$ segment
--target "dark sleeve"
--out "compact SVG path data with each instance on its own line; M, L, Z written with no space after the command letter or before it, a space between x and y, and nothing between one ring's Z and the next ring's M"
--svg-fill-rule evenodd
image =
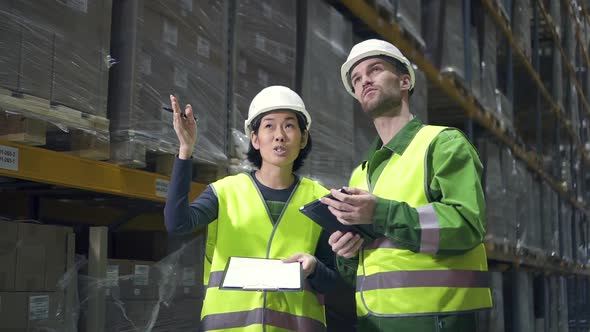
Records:
M358 255L353 258L345 258L341 256L337 256L336 260L337 268L340 273L341 277L346 281L348 285L352 286L354 288L356 285L357 272L359 261Z
M319 292L325 294L330 292L335 288L336 282L340 277L335 268L335 261L334 254L328 242L329 234L322 230L318 243L315 254L318 261L314 273L308 277L308 279L312 287Z
M168 232L176 234L190 233L197 228L204 226L217 219L219 203L214 191L209 185L200 195L200 196L189 205L189 200L190 184L192 176L192 160L183 160L176 158L173 169L170 182L168 189L166 203L164 210L165 225Z

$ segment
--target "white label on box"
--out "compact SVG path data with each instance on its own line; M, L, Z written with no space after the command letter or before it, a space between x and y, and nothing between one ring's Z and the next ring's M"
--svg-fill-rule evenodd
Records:
M238 72L245 74L247 71L247 62L244 58L238 60Z
M169 181L162 179L158 178L155 182L155 195L158 197L165 198L167 197L167 193L169 182Z
M194 286L195 284L195 277L196 273L194 268L186 267L183 270L182 285L186 287Z
M273 11L270 5L266 3L264 3L262 4L263 8L263 15L265 18L272 19L272 11Z
M200 36L198 36L197 41L197 52L199 55L204 57L208 59L210 58L210 42L206 39Z
M175 66L174 71L174 84L179 87L187 89L188 85L188 71L185 70L187 69L181 69Z
M49 295L41 295L39 296L29 296L29 321L36 320L49 319Z
M119 266L117 265L109 265L107 266L106 277L106 287L116 287L118 286L119 272Z
M265 37L257 33L255 39L255 47L263 51L265 50L265 46L266 42L264 41L266 40Z
M88 9L88 0L67 0L67 6L75 10L85 13L87 13Z
M279 47L277 50L276 54L276 58L280 63L285 64L286 64L287 60L287 56L285 52L283 51L282 47Z
M171 44L175 46L177 45L178 37L178 29L176 25L167 20L165 20L163 26L163 41L167 43Z
M149 283L149 266L147 265L137 264L135 265L134 274L134 280L133 284L137 286L147 286Z
M259 85L264 86L268 86L269 76L266 72L260 69L258 71L258 81Z
M3 145L0 145L0 169L5 169L13 171L18 171L19 157L19 149Z
M152 73L152 60L150 55L146 53L142 53L141 55L141 59L139 65L139 71L143 74L147 75L151 75Z
M135 288L134 291L134 295L137 296L141 295L141 289Z
M181 9L185 10L186 11L192 12L193 10L193 0L180 0L180 5Z

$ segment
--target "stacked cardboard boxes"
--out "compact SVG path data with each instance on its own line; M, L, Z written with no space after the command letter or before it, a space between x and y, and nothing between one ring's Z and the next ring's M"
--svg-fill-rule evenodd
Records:
M236 129L239 134L243 133L244 123L247 117L249 106L253 97L264 88L273 85L284 85L295 91L296 14L296 3L291 1L271 0L238 0L236 4L236 10L234 42L232 48L234 66L233 71L233 108L231 114L231 127ZM245 159L244 155L233 150L233 156L239 159Z
M147 150L172 154L177 153L179 144L172 125L172 114L162 108L170 106L169 95L173 94L180 100L182 110L186 104L191 104L198 119L198 144L194 156L199 162L222 163L226 160L225 149L227 120L226 93L225 10L224 1L153 1L136 0L115 3L113 7L113 56L119 62L113 69L111 83L109 87L109 117L111 121L111 138L114 144L111 150L111 159L121 164L143 167L146 161L145 154Z
M0 222L0 320L2 324L0 330L7 331L32 331L36 329L51 329L61 331L73 331L72 327L76 325L77 315L75 304L72 298L75 293L75 283L69 283L68 273L72 273L67 268L74 256L73 235L70 228L63 227L12 222Z
M347 55L352 46L352 25L337 11L327 4L318 1L307 3L307 19L306 40L304 60L302 96L313 119L310 133L313 140L313 153L308 157L306 173L329 188L338 188L346 184L352 169L353 151L342 147L352 146L353 121L353 104L354 100L346 91L342 85L340 75L340 66L346 61Z
M28 94L45 99L54 104L63 105L85 113L106 117L107 86L109 65L107 58L110 44L111 0L54 1L44 2L26 0L22 1L4 1L0 8L3 27L0 37L0 43L6 51L0 59L0 65L3 69L0 78L0 85L13 91Z

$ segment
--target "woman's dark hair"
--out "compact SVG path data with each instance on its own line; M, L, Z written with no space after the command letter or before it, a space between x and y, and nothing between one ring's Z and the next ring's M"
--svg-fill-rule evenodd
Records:
M301 149L298 156L294 162L293 167L293 172L297 171L297 170L303 166L304 161L311 151L312 147L312 141L311 136L308 132L308 139L305 148ZM259 169L262 165L262 158L259 150L255 149L250 140L247 156L248 161ZM306 130L307 126L307 122L305 118L298 112L294 112L297 119L300 130L303 135ZM251 126L251 130L257 134L260 127L262 117L268 113L263 113L255 118L252 122Z

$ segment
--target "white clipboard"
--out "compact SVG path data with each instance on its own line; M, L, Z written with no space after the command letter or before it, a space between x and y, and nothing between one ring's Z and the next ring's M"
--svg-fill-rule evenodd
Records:
M221 284L219 289L235 290L274 291L299 291L303 290L303 271L300 262L286 263L278 259L251 258L245 257L230 257L226 266Z

